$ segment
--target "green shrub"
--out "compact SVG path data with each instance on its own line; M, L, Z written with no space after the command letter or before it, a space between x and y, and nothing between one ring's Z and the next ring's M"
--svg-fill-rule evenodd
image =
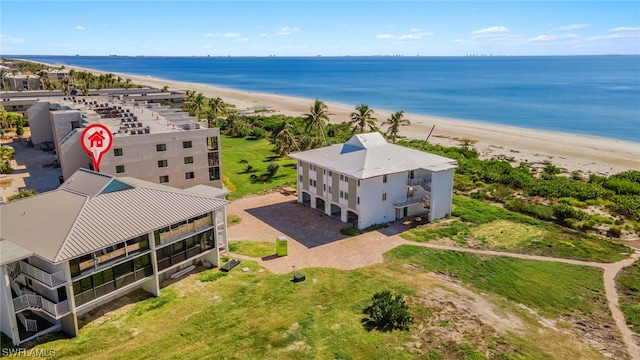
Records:
M514 199L512 200L506 201L504 205L506 209L526 214L537 218L542 220L549 221L553 221L555 218L553 212L553 208L550 206L531 203L518 199Z
M279 168L279 164L275 161L273 161L268 165L267 170L270 176L273 176L278 172Z
M373 295L372 299L372 305L364 309L364 313L369 315L367 325L382 331L390 331L396 329L403 330L407 330L414 319L402 295L400 294L393 295L390 291L384 290Z
M621 236L621 232L622 230L620 226L611 226L609 229L608 234L613 237L615 237L617 238Z
M254 129L250 132L249 136L255 139L262 139L266 137L266 132L263 128L259 127L254 127Z
M343 235L352 236L356 236L361 234L362 232L358 229L354 227L344 227L340 229L340 233Z
M562 203L557 204L552 207L554 216L558 222L563 223L565 219L570 219L568 218L579 220L583 219L588 215L583 211L576 209L570 205Z
M26 189L24 190L20 190L20 192L18 194L11 196L7 198L7 201L13 201L19 199L28 197L33 196L37 194L37 192L36 190Z

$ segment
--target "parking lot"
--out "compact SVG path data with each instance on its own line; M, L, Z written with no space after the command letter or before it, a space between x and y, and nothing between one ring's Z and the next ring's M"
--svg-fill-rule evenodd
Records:
M276 192L265 195L247 197L233 201L227 208L227 215L236 215L242 219L240 223L228 227L228 237L230 241L245 240L274 242L274 254L276 237L284 235L288 238L288 256L280 257L268 256L258 260L261 265L275 273L286 273L303 268L314 267L326 267L349 270L382 262L383 253L403 243L402 239L393 235L406 230L407 226L397 222L382 230L369 232L358 236L350 237L340 234L340 229L347 225L334 218L325 215L305 205L296 202L296 196Z
M62 174L61 169L53 166L54 162L56 158L54 152L48 151L43 151L38 148L28 147L23 139L13 138L15 139L3 140L0 144L4 146L9 146L15 149L14 159L11 163L14 170L12 174L0 175L2 180L1 194L5 202L9 196L18 194L20 190L31 189L38 191L40 193L55 189L60 185L59 178Z

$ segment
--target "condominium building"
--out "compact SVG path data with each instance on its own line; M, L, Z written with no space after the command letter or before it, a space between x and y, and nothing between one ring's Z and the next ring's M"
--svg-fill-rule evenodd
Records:
M178 109L153 103L132 101L124 95L122 100L114 96L88 96L84 97L58 97L38 99L27 111L31 132L32 141L37 147L42 143L52 143L55 147L62 170L64 180L80 168L93 169L91 157L81 147L81 136L83 129L90 124L98 123L107 126L113 134L113 143L110 150L104 154L98 170L102 173L118 176L127 176L180 188L185 188L200 184L222 187L219 134L219 128L208 128L186 113Z
M346 143L291 154L288 156L298 160L298 202L306 204L328 215L333 216L360 229L376 224L389 222L411 215L422 215L430 221L441 218L451 213L453 184L453 177L456 166L455 160L389 143L377 132L352 136Z
M115 177L82 169L72 175L56 190L5 204L0 205L0 324L2 332L17 345L47 333L61 331L75 337L78 332L78 317L99 306L140 288L158 297L160 285L163 280L182 276L201 263L207 266L219 266L219 251L227 249L225 191L202 185L182 190L127 177Z
M41 71L42 76L48 78L50 82L59 82L63 80L68 77L69 77L69 70L67 69L49 69Z
M3 88L5 85L8 89L19 90L36 90L40 88L40 76L33 74L20 74L22 73L15 74L10 73L4 74L3 83Z

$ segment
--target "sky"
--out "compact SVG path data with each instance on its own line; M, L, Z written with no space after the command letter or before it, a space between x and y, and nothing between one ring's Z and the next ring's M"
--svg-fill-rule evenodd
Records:
M57 1L1 0L0 5L0 55L69 55L190 56L342 56L347 55L464 56L469 54L502 55L573 55L640 54L640 1L408 1L233 1Z

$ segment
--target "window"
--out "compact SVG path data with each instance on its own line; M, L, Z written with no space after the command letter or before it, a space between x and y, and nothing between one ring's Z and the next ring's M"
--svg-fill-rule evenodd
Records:
M326 188L326 184L323 184L323 191L324 191L328 190Z
M158 144L157 143L156 148L158 152L165 151L166 151L166 144Z
M159 179L159 183L165 183L169 182L169 176L167 175L163 176L160 176Z
M344 199L347 200L348 200L348 192L344 192Z
M383 175L383 183L387 183L387 175Z
M78 128L80 128L80 121L71 121L71 126L72 130Z
M329 176L332 176L333 175L332 171L329 171Z
M212 150L218 150L218 138L216 137L211 137L207 138L207 149L211 151Z
M220 180L220 171L219 167L210 167L209 170L209 175L210 181L219 180Z
M159 168L163 168L168 166L168 161L166 160L159 160L158 162L158 166Z
M113 150L114 156L123 156L123 149L121 148L114 148Z
M323 169L323 175L326 175L326 169Z
M194 172L186 172L185 174L185 178L188 179L193 179L194 177Z
M333 187L329 186L329 191L327 192L332 193L332 188Z
M303 180L303 176L301 175L299 175L299 182L301 182L302 184Z
M125 166L123 165L117 165L116 168L116 173L124 173L125 171Z
M183 141L183 148L192 148L192 141Z
M340 190L339 198L340 196L340 198L344 198L344 191Z
M382 193L382 201L386 201L387 199L387 195L386 193Z
M358 195L357 199L357 203L359 206L360 202L360 199Z
M344 181L344 175L340 175L340 180L343 181Z
M189 156L191 157L184 157L184 164L193 164L194 160L193 161L193 157Z

